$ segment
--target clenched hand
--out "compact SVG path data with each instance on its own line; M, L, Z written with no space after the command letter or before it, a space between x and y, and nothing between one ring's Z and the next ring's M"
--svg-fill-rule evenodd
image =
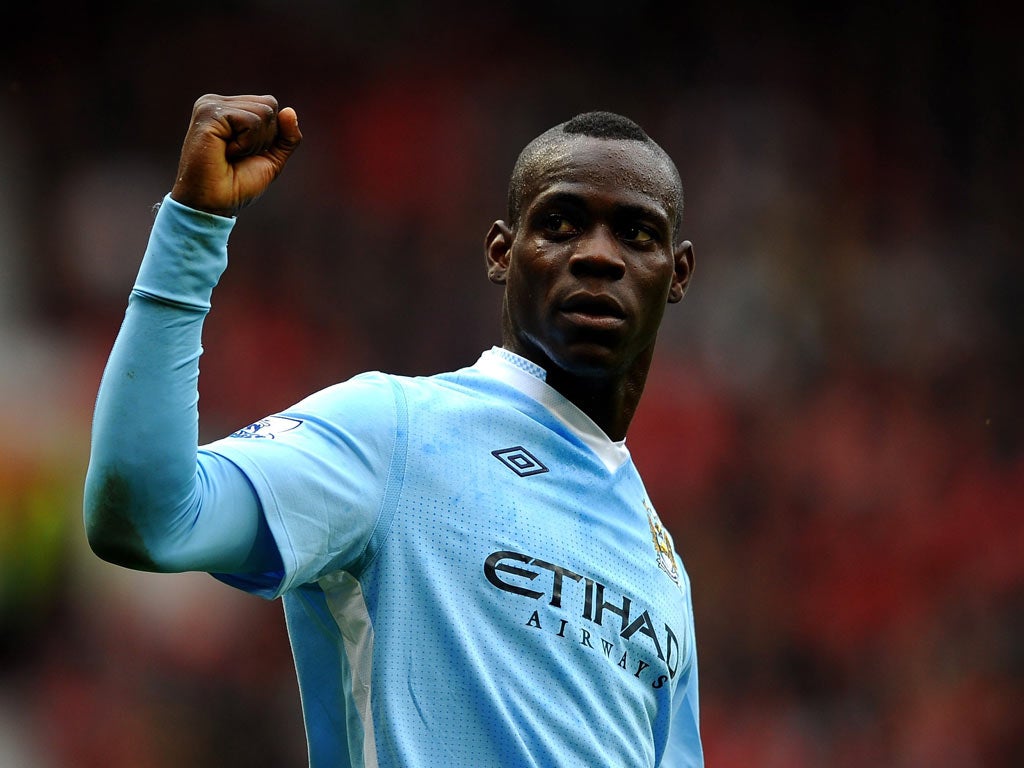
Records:
M277 100L271 95L224 96L208 94L199 98L194 105L191 121L182 149L176 181L171 192L172 199L189 207L224 216L231 216L258 198L278 175L301 140L296 112L290 107L279 109Z

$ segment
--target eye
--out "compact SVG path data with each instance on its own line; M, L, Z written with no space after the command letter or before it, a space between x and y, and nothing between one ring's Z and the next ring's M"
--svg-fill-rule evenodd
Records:
M567 237L573 235L576 231L576 227L574 223L562 214L555 213L551 213L544 216L542 223L543 229L550 235L562 237Z
M622 227L619 231L618 236L627 241L639 244L647 244L653 242L657 239L654 231L644 225L638 224L630 224Z

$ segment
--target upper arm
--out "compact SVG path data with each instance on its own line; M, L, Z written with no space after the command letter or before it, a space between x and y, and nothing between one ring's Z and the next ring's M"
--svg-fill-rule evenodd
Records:
M258 498L244 473L229 461L215 454L201 453L198 458L192 489L173 509L164 509L170 500L148 493L140 472L106 466L102 471L90 473L86 488L86 529L89 542L97 556L116 564L142 570L165 572L200 571L271 571L279 569L280 562Z
M201 448L200 454L216 455L234 465L249 482L261 510L260 521L268 527L281 561L282 576L277 591L316 580L329 571L355 569L369 554L371 540L386 503L388 487L399 482L395 468L405 460L401 447L396 385L382 374L365 374L312 395L294 407Z

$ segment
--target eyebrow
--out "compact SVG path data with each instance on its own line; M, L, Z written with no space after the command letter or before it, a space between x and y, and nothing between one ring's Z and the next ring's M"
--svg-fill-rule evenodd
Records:
M615 204L616 213L627 217L640 218L657 221L664 221L667 227L671 228L671 213L670 209L634 203L620 203ZM564 191L558 191L549 194L543 193L537 196L529 207L531 209L550 206L565 205L581 208L587 208L586 200L583 195L574 192Z

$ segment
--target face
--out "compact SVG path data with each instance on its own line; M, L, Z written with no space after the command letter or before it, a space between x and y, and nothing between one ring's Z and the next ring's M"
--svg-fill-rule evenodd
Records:
M550 371L554 367L578 376L624 376L636 365L649 365L657 332L666 304L681 299L692 270L693 257L689 242L674 247L673 177L664 160L642 142L572 136L542 158L523 197L519 222L513 227L499 221L492 226L486 241L490 280L504 285L503 345Z

